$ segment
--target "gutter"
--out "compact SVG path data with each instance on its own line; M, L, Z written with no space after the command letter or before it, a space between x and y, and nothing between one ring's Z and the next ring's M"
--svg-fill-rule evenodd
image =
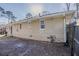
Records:
M28 22L29 19L31 21L36 20L42 18L49 17L62 16L64 16L66 14L70 14L74 13L74 10L66 12L60 12L52 13L44 15L37 16L27 19L17 21L12 23L12 24L16 24L26 22Z

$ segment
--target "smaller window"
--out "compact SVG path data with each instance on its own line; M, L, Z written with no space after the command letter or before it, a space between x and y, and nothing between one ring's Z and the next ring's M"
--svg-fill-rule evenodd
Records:
M40 22L40 27L43 31L45 28L45 23L44 19L41 19Z
M22 26L20 23L20 28L21 30Z

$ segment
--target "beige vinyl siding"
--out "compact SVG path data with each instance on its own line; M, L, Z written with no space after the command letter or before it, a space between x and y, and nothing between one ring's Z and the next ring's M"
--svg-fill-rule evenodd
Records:
M13 36L21 37L22 38L26 38L38 40L45 41L49 41L51 40L46 37L49 37L51 35L55 35L56 37L55 41L58 42L63 42L64 40L64 22L63 18L58 18L52 19L54 18L48 19L50 18L46 19L45 20L45 30L40 30L40 26L39 19L34 21L33 20L31 24L27 23L22 23L22 28L20 31L19 25L21 24L17 24L13 25L13 29L14 27L13 32ZM16 30L18 26L18 31L16 31ZM32 34L32 38L31 36Z
M64 17L47 17L49 18L44 18L45 20L45 30L40 30L40 22L39 21L40 19L33 20L30 24L27 22L25 22L21 23L21 30L20 28L20 24L17 24L17 23L13 25L12 26L13 31L12 34L14 36L22 38L26 38L35 40L44 41L49 41L51 40L47 38L51 35L55 35L56 37L55 42L65 42L64 37ZM71 18L70 16L68 17L66 22L68 23ZM10 31L11 30L7 31L10 32ZM18 28L18 32L17 30Z

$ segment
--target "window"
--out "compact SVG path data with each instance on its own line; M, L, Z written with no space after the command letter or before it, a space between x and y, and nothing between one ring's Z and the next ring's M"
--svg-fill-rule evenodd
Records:
M18 33L18 25L16 25L16 30Z
M20 23L20 28L21 30L22 26Z
M44 19L41 19L40 22L40 29L43 30L45 29L45 23Z

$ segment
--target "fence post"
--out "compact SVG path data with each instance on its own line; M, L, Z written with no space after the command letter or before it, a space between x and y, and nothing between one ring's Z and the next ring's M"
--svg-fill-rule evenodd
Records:
M75 26L71 26L72 32L71 30L72 34L71 32L72 35L71 40L71 56L74 56L74 42L75 30Z

